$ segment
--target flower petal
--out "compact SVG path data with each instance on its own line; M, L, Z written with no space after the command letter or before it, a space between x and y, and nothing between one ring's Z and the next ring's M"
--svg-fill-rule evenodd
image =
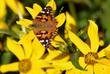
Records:
M38 69L34 68L36 69L32 68L28 73L20 73L23 74L46 74L46 73L43 69L37 68Z
M91 45L91 51L96 52L97 52L97 51L99 47L99 41L98 32L98 28L95 22L91 20L89 20L89 26L88 31L88 35L90 39Z
M70 31L68 31L69 36L70 40L74 43L83 54L88 54L86 53L90 52L90 50L89 46L80 39L80 38Z
M94 70L93 65L89 65L86 67L87 71L82 71L79 73L84 74L93 74Z
M6 14L6 9L5 0L1 0L0 3L0 19L4 17Z
M35 18L38 14L39 13L40 13L42 9L42 7L41 6L37 4L33 4L33 9L36 13L36 14Z
M86 65L85 62L85 58L83 57L79 57L79 63L84 69Z
M109 51L110 53L110 45L108 45L108 46L101 50L98 54L99 57L102 57L106 56L106 53L104 53Z
M66 21L65 28L66 30L70 30L75 29L74 27L76 26L76 22L74 18L67 12L66 13Z
M28 26L32 24L32 20L24 19L20 19L22 20L17 21L17 24L27 27L30 27Z
M30 32L22 36L18 42L20 44L25 43L25 41L31 41L36 37L33 32L32 30L30 31L28 31Z
M23 60L24 58L24 53L22 47L15 41L9 38L7 38L7 46L10 51L20 60Z
M59 14L57 17L56 15L56 19L58 23L56 27L58 28L58 27L62 26L65 21L65 15L66 14L63 13ZM62 19L62 17L63 17L63 18Z
M32 44L31 46L32 41L35 37L33 34L33 32L28 32L30 33L26 34L22 37L21 38L19 42L17 42L23 46L23 49L25 53L25 58L29 58L31 56L32 52Z
M37 60L38 59L42 57L45 52L45 47L43 46L42 45L37 38L35 38L32 43L33 54L34 52L36 55Z
M38 68L45 68L52 67L50 63L42 59L37 59L37 61L35 56L32 60L33 66L35 69ZM35 58L35 59L34 60L34 58Z
M54 50L48 49L49 54L46 56L45 60L50 61L59 55L63 53L62 52L58 50Z
M53 10L56 10L56 4L54 0L50 0L46 6L51 6Z
M33 9L29 7L26 7L26 8L31 15L34 20L35 18L42 9L40 5L36 4L34 4L33 7Z
M14 13L18 14L18 11L19 9L22 14L26 14L25 13L23 6L20 2L18 2L15 0L10 0L10 3L9 0L5 0L7 4Z
M73 69L69 69L71 70L67 70L66 73L67 74L81 74L77 72L78 73L74 73L77 71Z
M60 70L56 68L57 69L47 69L46 72L47 74L62 74ZM56 72L57 72L58 73L56 73Z
M2 65L0 66L0 70L3 74L4 73L11 71L19 71L18 66L19 63L17 62L14 63Z
M62 45L67 45L65 41L58 35L56 36L55 36L54 40L51 41L52 46L57 47L59 46L57 45L62 43Z
M110 66L108 61L108 65L103 64L99 63L95 64L94 67L94 73L97 74L108 74L110 70ZM108 60L103 60L102 58L102 61L103 63L107 61Z
M64 70L62 71L67 70L68 70L73 68L73 64L69 61L67 62L55 62L51 64L57 69Z

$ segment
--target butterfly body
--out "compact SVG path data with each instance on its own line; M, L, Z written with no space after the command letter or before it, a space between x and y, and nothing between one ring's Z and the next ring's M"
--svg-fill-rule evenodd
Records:
M55 37L57 32L57 27L56 29L57 22L54 16L54 12L53 12L51 7L50 6L46 7L38 14L38 16L33 20L33 24L29 26L32 27L33 30L36 36L42 44L44 46L47 48L49 47L50 43L51 40Z

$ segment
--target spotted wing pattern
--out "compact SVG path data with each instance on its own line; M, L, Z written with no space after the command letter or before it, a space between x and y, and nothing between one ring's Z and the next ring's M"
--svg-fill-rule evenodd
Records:
M57 27L56 29L57 22L54 16L54 13L51 7L49 6L48 6L44 8L33 21L33 24L29 26L33 29L33 30L36 36L45 48L48 48L50 44L50 41L56 36L57 32Z

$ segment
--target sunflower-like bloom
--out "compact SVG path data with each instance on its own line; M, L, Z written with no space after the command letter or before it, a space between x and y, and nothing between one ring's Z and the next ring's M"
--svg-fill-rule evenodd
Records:
M34 5L33 3L33 8L27 7L26 8L27 10L31 15L34 20L36 16L41 12L42 8L41 6L35 3ZM56 27L60 27L64 22L65 21L65 17L64 13L62 13L57 16L55 18L58 23ZM33 24L32 20L26 19L21 19L20 21L16 21L18 22L16 23L26 27L29 27L29 25ZM48 6L52 7L52 10L55 11L56 9L56 5L54 1L55 0L50 0L47 4L46 6Z
M45 49L40 43L37 39L32 32L32 30L30 33L23 36L20 40L21 41L15 42L17 41L10 39L12 38L7 38L7 46L10 51L17 57L19 61L13 63L0 66L0 71L3 73L10 71L19 71L20 73L21 74L35 74L39 73L44 74L46 73L44 72L43 68L48 67L50 66L48 62L47 64L47 61L45 61L42 59L40 59L43 55L45 51Z
M1 0L0 3L0 19L4 17L5 16L7 12L6 9L6 4L14 13L18 14L18 7L19 9L23 15L25 12L23 6L19 1L15 0L9 0L11 1L7 0ZM18 6L17 5L18 3Z
M104 55L105 51L105 50L109 50L110 49L110 45L109 45L105 48L100 51L98 51L100 42L99 41L98 32L98 28L94 21L90 20L89 20L88 35L88 36L90 40L90 47L84 42L76 35L72 32L70 30L68 31L70 40L74 43L77 47L84 55L85 56L81 56L79 59L79 64L84 68L86 68L84 69L88 71L85 71L79 70L74 67L73 68L73 69L67 71L67 74L106 74L108 73L110 68L109 63L107 63L108 61L108 59L104 58L105 54Z

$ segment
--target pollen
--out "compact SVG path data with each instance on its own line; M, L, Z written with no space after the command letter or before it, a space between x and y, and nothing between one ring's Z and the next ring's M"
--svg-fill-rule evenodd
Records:
M86 56L85 54L85 63L89 65L93 65L98 62L96 61L98 58L98 54L93 52L89 52Z
M30 71L32 66L31 61L29 59L25 59L21 61L20 61L18 66L19 66L20 73L21 72L26 73Z

